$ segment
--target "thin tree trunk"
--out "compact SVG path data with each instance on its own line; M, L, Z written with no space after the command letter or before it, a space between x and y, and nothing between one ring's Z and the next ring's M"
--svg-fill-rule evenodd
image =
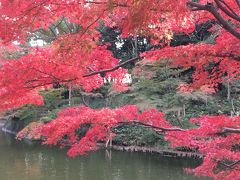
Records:
M227 99L230 100L231 96L231 85L229 79L227 82Z
M235 116L236 114L234 103L232 98L231 100L231 103L232 107L231 116Z
M183 108L183 116L185 119L186 113L186 108L184 103Z
M134 36L134 40L133 51L133 57L138 57L138 41L137 36Z
M70 82L69 87L69 106L71 106L71 100L72 96L71 98L72 94L72 86Z

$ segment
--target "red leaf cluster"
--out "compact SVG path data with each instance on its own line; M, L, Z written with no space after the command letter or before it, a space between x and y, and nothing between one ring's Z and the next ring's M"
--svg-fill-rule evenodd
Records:
M84 106L77 107L73 108L68 108L63 110L58 113L58 118L46 124L41 127L36 129L35 131L40 132L45 139L44 144L65 146L66 145L72 145L67 154L72 157L77 155L86 153L86 151L95 150L97 146L96 145L97 142L110 140L114 137L114 133L112 132L112 128L122 123L131 123L137 121L143 123L147 125L158 127L163 127L167 128L172 126L164 119L164 114L154 109L145 111L139 114L138 108L134 105L128 105L115 109L104 108L99 110L92 109L88 107ZM84 136L85 137L79 137L78 129L85 125L91 125Z
M203 163L198 167L194 169L187 169L187 171L195 174L196 175L213 177L215 179L240 179L240 170L240 163L230 166L229 164L240 161L240 153L237 147L240 143L240 133L233 133L229 130L234 129L240 129L240 116L232 117L221 115L223 116L204 116L199 118L195 118L191 119L191 123L195 123L200 127L187 130L182 132L178 131L174 132L166 132L166 140L170 141L173 147L177 147L179 146L192 148L198 150L204 157Z
M161 49L148 52L144 54L148 60L158 60L162 58L170 58L173 66L180 67L188 69L193 67L195 70L193 76L193 83L187 88L193 88L195 89L200 88L205 85L213 88L218 90L218 84L223 82L236 80L240 80L240 63L239 59L240 55L240 45L239 40L228 33L224 33L223 35L218 37L215 44L207 44L203 43L197 44L192 44L184 46L172 47L168 47ZM209 66L214 65L212 69L209 69Z

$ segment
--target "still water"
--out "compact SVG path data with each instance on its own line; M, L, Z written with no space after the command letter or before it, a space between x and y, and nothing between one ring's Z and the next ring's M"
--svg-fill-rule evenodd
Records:
M66 150L60 150L56 148L51 148L38 145L30 145L26 143L16 141L11 137L0 133L0 180L201 180L204 178L198 178L185 174L182 169L185 167L194 166L193 162L184 160L169 158L164 158L157 155L141 153L134 153L115 151L109 151L103 150L73 159L66 157Z

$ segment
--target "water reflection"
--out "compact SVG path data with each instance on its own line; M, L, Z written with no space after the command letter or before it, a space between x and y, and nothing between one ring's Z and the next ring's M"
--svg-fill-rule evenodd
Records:
M187 161L182 161L177 159L163 158L157 155L153 155L141 153L130 153L115 151L100 151L92 153L86 156L83 156L72 159L66 157L65 151L54 148L45 147L36 145L29 145L25 143L17 142L11 137L0 134L0 180L195 180L200 178L193 177L185 174L182 170L183 167L194 166L193 162Z

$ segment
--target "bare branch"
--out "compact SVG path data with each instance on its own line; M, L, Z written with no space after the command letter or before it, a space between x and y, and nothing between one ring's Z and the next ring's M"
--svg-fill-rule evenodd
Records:
M187 4L191 9L191 10L195 11L202 10L206 10L206 6L195 2L189 1L188 0Z
M236 161L230 164L227 164L223 162L221 162L219 163L229 168L234 167L232 166L236 165L240 163L240 160Z
M240 129L230 128L225 128L227 127L223 128L223 131L221 132L226 133L240 133Z
M92 76L98 74L100 74L114 71L125 65L135 61L137 60L141 60L143 58L139 57L135 57L135 58L130 59L112 68L98 71L92 72L88 74L83 75L83 77L87 77Z
M84 105L91 108L89 104L86 103L88 102L86 102L84 97L80 92L80 96L82 101Z
M165 128L152 125L143 123L144 122L135 121L132 121L128 122L120 122L117 124L133 124L142 126L146 128L149 128L153 129L157 132L173 131L185 131L184 129L180 128Z
M28 84L31 83L30 81L26 82L25 83L24 89L25 88L32 89L41 87L49 85L52 85L54 81L54 78L52 81L48 82L46 82L40 83L40 80L33 80L32 82L39 82L39 84L33 85ZM77 79L68 79L64 80L60 80L56 82L62 83L65 83L76 80Z
M127 64L133 62L137 60L141 60L143 58L139 57L135 57L135 58L130 59L112 68L98 71L92 72L88 74L83 75L83 77L88 77L99 74L104 73L110 72L114 71ZM59 83L63 83L76 80L77 79L62 80L56 77L51 74L46 73L34 68L33 69L33 70L38 71L38 72L46 75L52 78L53 79L57 80ZM29 81L27 82L26 83L26 87L24 88L34 88L41 87L43 86L52 84L52 82L42 83L35 85L30 85L31 81ZM33 81L31 82L36 82L39 80L35 80Z
M232 59L233 60L240 61L240 56L236 55L237 54L227 53L215 53L217 54L213 54L217 57L227 57Z
M111 2L111 6L112 5L115 7L127 7L129 6L125 3L121 3ZM100 5L105 4L109 4L109 2L100 2L87 0L84 2L91 4L99 4Z
M57 35L54 30L56 30L51 27L54 26L53 23L52 26L51 24L49 28L50 30L54 36L56 39L57 37Z

